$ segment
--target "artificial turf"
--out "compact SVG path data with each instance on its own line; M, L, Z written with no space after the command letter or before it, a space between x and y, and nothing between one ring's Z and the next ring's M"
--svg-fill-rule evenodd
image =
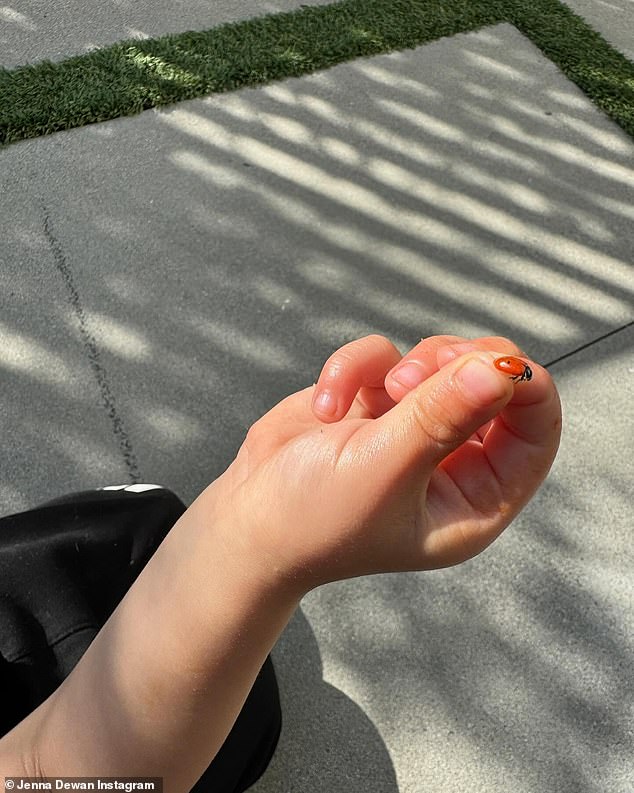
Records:
M128 40L55 63L45 61L8 70L0 68L0 145L135 113L148 108L306 74L360 57L412 48L446 36L504 22L512 23L524 34L624 130L634 137L634 65L560 0L420 0L344 0L335 4L303 7L293 12L265 16L198 32L187 32L146 40Z

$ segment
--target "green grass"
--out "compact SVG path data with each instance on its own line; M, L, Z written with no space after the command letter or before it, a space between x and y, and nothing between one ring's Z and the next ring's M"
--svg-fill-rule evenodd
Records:
M331 5L302 8L293 12L266 16L198 32L189 32L147 40L129 40L56 63L46 61L9 70L0 68L0 145L140 112L148 108L311 73L356 58L416 47L436 39L506 21L515 25L525 35L622 128L634 137L634 65L558 0L345 0Z

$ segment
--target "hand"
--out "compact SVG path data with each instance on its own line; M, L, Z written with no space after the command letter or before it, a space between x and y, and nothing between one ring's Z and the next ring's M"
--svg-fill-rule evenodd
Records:
M302 593L325 582L372 573L429 569L455 564L474 556L492 542L520 511L544 479L558 449L561 421L560 402L549 372L531 361L533 380L515 385L492 365L495 358L507 354L524 355L510 340L494 337L469 341L452 335L425 338L404 357L384 336L369 336L341 347L326 363L316 385L287 397L252 426L233 464L210 489L231 523L231 540L245 561ZM415 362L420 385L400 385L393 376L401 364ZM325 410L319 396L329 391L333 400Z

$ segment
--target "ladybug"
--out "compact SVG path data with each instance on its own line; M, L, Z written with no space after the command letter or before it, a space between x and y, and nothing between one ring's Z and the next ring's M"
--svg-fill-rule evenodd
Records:
M532 377L532 370L524 361L517 357L513 356L505 356L495 360L494 365L497 369L509 375L511 380L515 383L523 381L530 381Z

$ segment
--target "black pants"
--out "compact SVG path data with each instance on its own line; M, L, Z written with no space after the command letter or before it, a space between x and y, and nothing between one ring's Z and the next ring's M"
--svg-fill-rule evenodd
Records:
M182 502L170 491L157 487L134 486L126 488L95 490L72 494L45 504L32 510L0 519L0 723L1 737L46 699L68 675L185 508ZM227 740L193 790L197 793L240 793L254 783L266 769L275 749L281 728L281 713L277 684L272 663L268 656Z

